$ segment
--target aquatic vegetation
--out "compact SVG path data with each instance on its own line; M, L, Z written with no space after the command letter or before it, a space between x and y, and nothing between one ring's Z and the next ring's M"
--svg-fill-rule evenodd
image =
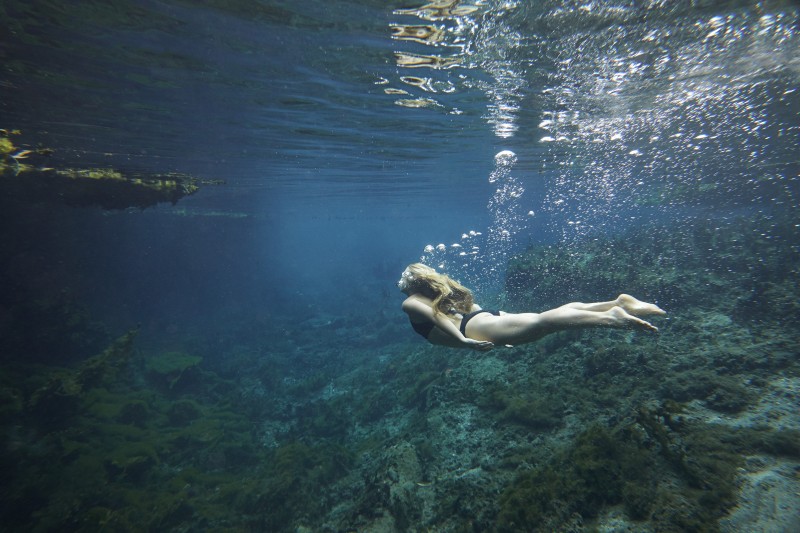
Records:
M265 481L260 491L260 495L254 504L260 512L257 527L262 530L276 531L283 530L299 517L319 515L326 504L319 491L319 487L329 484L344 475L349 468L352 461L352 455L344 448L336 446L331 447L323 446L312 447L297 441L285 443L274 451L269 458Z
M33 522L39 528L92 528L102 524L124 531L172 524L191 519L223 515L224 501L217 506L195 503L204 499L205 490L187 494L189 485L207 486L241 485L242 475L228 478L213 473L223 467L229 471L238 471L257 464L249 422L224 405L206 404L184 397L172 402L156 390L141 390L135 383L143 377L135 372L133 342L136 335L135 330L123 336L102 353L71 369L53 369L43 385L26 385L30 378L17 379L17 386L34 389L30 400L18 414L42 424L38 434L20 434L20 444L10 455L20 476L27 471L30 481L13 486L4 486L9 502L2 510L4 522L15 528ZM174 478L169 470L187 462L205 466L190 479L191 468ZM205 385L216 384L215 378L204 373ZM13 424L20 420L12 414Z
M202 357L194 356L180 352L167 352L146 358L145 363L145 368L150 378L158 385L168 389L172 389L181 384L182 380L185 383L190 380L192 371L195 370L202 361Z
M668 228L643 228L609 240L583 242L574 247L535 247L510 259L506 284L509 305L514 309L540 309L564 298L565 290L572 298L593 301L615 296L622 289L633 294L641 294L666 306L714 302L723 314L741 313L753 319L764 315L759 310L776 309L770 300L761 298L763 291L797 277L798 273L794 265L800 264L800 250L790 245L793 222L787 219L771 221L735 219L720 227L697 224L684 231L672 231ZM727 298L720 299L719 290L726 290ZM770 227L769 234L763 234L762 227ZM661 250L671 250L667 256ZM754 263L754 256L762 259Z
M195 402L188 399L181 399L171 404L166 413L170 424L174 426L185 426L198 418L202 415L202 408Z
M578 511L587 516L592 516L604 505L615 505L622 501L623 487L628 492L626 484L637 483L643 472L652 468L647 455L639 453L637 448L596 424L580 434L571 448L561 454L549 465L521 475L504 492L500 499L500 509L497 525L498 531L517 530L537 530L546 531L556 529L574 513Z
M727 413L736 413L742 411L754 401L754 395L741 381L728 376L722 376L715 372L707 370L691 370L665 379L661 386L662 396L680 402L685 402L694 399L704 400L705 404L714 410Z
M60 425L68 422L70 418L76 414L83 398L92 389L103 385L108 386L116 381L129 363L132 355L132 347L137 331L133 330L118 339L102 353L87 360L74 370L59 370L53 373L46 383L33 392L28 407L41 418L49 423Z
M484 2L457 0L336 2L4 0L0 2L3 111L30 132L0 131L0 354L1 530L12 531L488 532L493 531L767 531L779 528L724 526L730 509L754 510L781 490L788 510L800 508L800 423L798 182L798 2ZM532 345L477 354L427 346L401 319L390 274L419 232L448 233L465 217L489 226L483 236L465 234L459 250L436 236L426 257L509 280L504 293L488 296L510 310L539 310L571 300L607 299L622 290L659 302L670 314L658 319L659 335L597 330L556 334ZM196 177L165 173L170 166L236 174L236 187L211 193ZM514 183L486 171L509 147L521 153ZM525 238L545 242L502 262ZM183 209L135 210L179 200ZM140 321L139 335L109 342ZM765 480L754 493L741 490L752 478ZM354 278L353 293L342 299L343 285ZM53 154L38 143L63 146Z
M117 416L118 421L125 424L130 424L141 428L145 427L150 416L150 410L146 401L138 400L134 400L124 404L121 408Z
M797 456L797 445L782 448L798 433L779 431L742 428L738 429L683 422L665 404L656 408L642 407L632 420L609 429L596 423L577 436L571 446L557 454L548 464L519 475L501 496L496 528L500 531L549 531L562 529L578 512L585 520L594 518L602 507L622 504L632 520L650 520L656 528L703 531L716 529L716 522L735 501L737 471L743 461L743 454L761 452L776 453L775 445L786 455Z
M15 148L12 142L9 138L4 136L0 136L0 155L4 158L14 152Z
M443 376L441 372L431 371L425 371L416 376L416 380L409 388L405 395L401 400L402 403L410 407L416 407L422 410L426 410L431 402L431 395Z
M725 268L701 270L696 266L656 259L659 243L644 233L628 235L616 254L602 251L609 243L586 243L567 256L548 248L533 248L512 262L510 279L534 279L543 261L555 273L598 269L599 260L622 266L632 256L645 259L630 275L644 294L654 293L671 303L659 337L616 331L565 332L525 347L496 350L480 357L401 342L376 350L369 344L344 350L319 339L319 330L299 331L291 342L274 343L275 330L262 334L271 351L243 350L215 363L214 352L198 340L191 350L139 353L134 347L136 331L129 332L94 357L57 367L9 365L0 383L0 396L8 400L0 417L9 450L0 464L9 474L0 516L10 529L241 529L280 531L314 530L425 529L444 531L547 531L608 526L610 509L615 520L659 531L713 531L738 501L742 472L759 456L782 462L800 460L800 425L788 404L798 375L796 338L786 335L786 315L772 312L747 313L748 290L781 296L791 314L798 290L770 259L756 270L739 264L740 244L749 231L745 225L738 231L713 236L697 229L688 241L700 248L712 245L728 257ZM562 289L557 276L537 277L537 290L507 295L508 301L527 307ZM770 240L755 239L748 245L791 261L795 252L773 250ZM675 290L649 271L657 260L665 264L666 277L685 282ZM592 278L602 287L620 282L612 267ZM723 265L710 253L697 261ZM372 326L401 329L377 318Z
M78 367L75 378L79 386L84 389L115 382L120 379L122 373L130 362L133 355L133 344L139 330L131 330L119 338L100 354L87 360Z
M559 405L557 397L552 397L540 389L502 387L501 385L496 385L483 392L482 397L478 399L478 405L497 412L497 416L506 422L519 424L535 430L547 430L560 425L563 414L563 403Z

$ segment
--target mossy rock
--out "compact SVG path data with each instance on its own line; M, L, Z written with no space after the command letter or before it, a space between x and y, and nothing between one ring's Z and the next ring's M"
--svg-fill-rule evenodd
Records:
M146 402L137 400L124 404L122 407L117 418L121 423L134 425L138 427L144 427L150 417L150 411Z
M194 453L199 450L207 449L224 439L226 435L221 420L207 416L194 419L192 424L185 424L171 439L173 448L187 453Z
M193 505L185 499L177 499L163 509L159 508L152 519L150 530L155 531L177 531L184 530L180 526L190 522L195 515L196 511Z
M4 157L12 153L16 149L13 143L8 137L2 136L0 139L0 156Z
M20 391L3 385L0 389L0 420L5 420L13 417L21 413L23 408L23 398Z
M499 413L499 418L504 421L528 427L537 430L548 430L560 425L563 414L563 403L559 403L558 399L550 395L533 391L523 391L507 388L497 385L488 389L479 399L478 403L482 407Z
M80 532L113 531L121 533L140 531L140 529L131 524L123 514L115 510L106 507L96 506L91 508L83 514L80 520L77 531Z
M319 487L331 484L337 479L346 474L353 460L352 453L344 447L333 445L311 447L297 440L283 445L274 450L270 461L266 479L261 489L260 497L252 503L257 507L254 511L262 516L262 522L257 529L267 531L285 531L294 530L292 521L300 516L312 517L325 512L323 501L317 497Z
M200 417L202 413L201 407L195 402L190 400L182 399L171 404L167 411L167 416L170 424L174 426L184 426Z
M742 411L752 403L754 397L753 393L738 380L731 376L720 376L711 371L705 370L691 370L666 379L661 386L662 397L681 402L685 402L695 399L703 400L708 407L720 412L735 414Z
M163 376L167 376L185 371L186 369L194 367L198 365L202 362L202 357L194 356L181 352L166 352L157 356L147 357L145 367L148 372Z
M82 389L87 390L96 387L109 387L120 380L127 381L128 375L125 371L134 353L133 344L139 332L134 329L116 339L101 353L81 363L75 373L75 381Z
M345 414L348 406L352 404L352 400L347 395L326 401L314 401L297 407L294 414L298 429L305 435L312 435L318 438L331 438L336 439L345 437L351 424L350 418Z
M556 454L550 462L519 475L500 496L496 527L497 531L550 531L563 529L574 513L579 513L583 520L593 519L603 508L622 504L631 520L651 520L658 531L712 531L717 529L717 521L735 502L737 468L742 462L742 453L775 449L793 454L795 447L788 445L794 435L749 434L750 432L703 424L694 424L672 428L668 411L643 409L636 422L609 428L596 424L581 433L569 447ZM665 476L673 481L664 483Z
M145 362L145 368L149 377L157 384L172 389L182 382L188 382L191 374L198 369L199 364L202 362L202 357L192 355L181 352L165 352L159 355L148 357Z
M2 129L0 133L0 184L1 194L36 202L58 202L73 206L99 206L105 209L123 209L131 207L145 208L164 202L175 203L182 198L198 191L201 184L221 184L219 180L200 180L188 175L177 173L153 174L126 174L111 168L91 168L87 169L55 168L35 164L35 160L52 153L52 149L44 148L18 151L9 137L12 132Z
M150 445L138 443L131 443L118 448L105 460L104 466L110 480L123 480L135 482L142 481L159 462L158 456L155 451Z

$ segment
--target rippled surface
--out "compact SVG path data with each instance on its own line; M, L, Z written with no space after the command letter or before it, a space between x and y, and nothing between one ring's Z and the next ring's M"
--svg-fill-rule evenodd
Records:
M642 21L639 13L622 10L605 15L615 23L603 32L578 31L564 38L553 85L544 90L547 111L542 114L540 141L565 146L571 158L561 160L555 189L548 194L547 208L569 211L572 224L597 223L596 214L605 217L632 201L638 205L653 204L667 210L682 205L726 206L762 203L764 194L775 195L771 200L788 201L779 182L797 178L797 151L790 139L798 136L797 97L793 81L798 77L796 12L760 12L744 8L724 12L682 12L676 9L665 18L656 4ZM570 15L554 12L548 18L553 21ZM579 207L591 200L594 213Z
M306 186L331 186L334 192L347 192L355 176L391 189L432 181L417 170L430 168L445 154L459 153L462 142L482 133L468 121L454 126L464 134L457 140L448 135L455 127L437 116L414 117L398 112L375 83L393 62L388 24L391 11L381 2L338 3L335 10L326 3L223 3L204 8L178 2L114 2L113 7L87 4L77 10L69 3L32 6L13 2L4 10L16 37L5 46L6 62L3 105L5 118L25 131L45 130L44 142L57 145L66 158L93 158L136 165L204 168L233 184L254 187L298 188L300 193L311 192ZM396 183L394 171L403 175L406 183Z
M714 3L667 2L556 2L435 2L416 9L394 11L395 16L414 17L430 25L393 26L395 38L420 44L396 54L407 93L396 104L428 107L455 114L463 112L459 98L480 92L485 108L481 116L501 147L513 149L518 159L510 182L502 179L487 205L494 218L489 230L499 244L504 234L541 236L548 229L561 242L665 218L674 219L678 227L693 216L720 218L740 210L791 209L796 203L800 154L797 147L800 109L797 87L800 70L797 8L787 3L759 4L746 2ZM450 268L459 263L451 250L436 249L427 260ZM426 66L431 77L403 76L404 70ZM505 245L494 244L489 264L505 257ZM494 171L512 172L500 164Z
M506 242L545 238L566 240L686 212L795 207L798 182L800 47L798 8L790 2L706 2L478 1L387 2L362 0L345 2L206 2L202 8L191 2L5 2L1 12L10 36L3 42L2 125L25 130L28 142L56 147L60 162L184 171L229 183L184 204L183 209L259 213L268 197L303 217L305 206L333 199L343 212L355 205L396 206L389 216L423 217L422 227L439 217L453 222L446 231L416 231L418 241L448 239L447 253L429 257L430 262L460 266L459 234L479 230L503 257ZM516 154L512 166L501 166L494 157L506 149Z

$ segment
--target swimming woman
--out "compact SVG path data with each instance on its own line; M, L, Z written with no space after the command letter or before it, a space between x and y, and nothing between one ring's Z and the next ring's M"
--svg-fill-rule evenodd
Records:
M517 314L483 310L474 301L471 291L446 275L437 272L427 265L416 263L405 268L397 287L408 296L402 305L403 311L408 315L413 329L433 344L487 351L495 345L517 345L533 342L551 333L564 330L591 327L625 328L657 331L656 327L639 317L651 315L665 315L664 311L654 304L643 302L623 293L613 301L593 303L570 303L542 313L521 313Z

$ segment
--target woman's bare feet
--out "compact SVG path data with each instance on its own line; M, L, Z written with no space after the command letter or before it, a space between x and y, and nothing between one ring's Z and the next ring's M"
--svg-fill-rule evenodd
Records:
M640 301L632 296L625 294L620 294L616 300L617 305L628 313L637 317L653 315L664 315L667 313L654 304Z
M626 328L639 329L657 332L657 328L648 322L628 313L626 310L618 306L611 309L607 312L612 319L612 327L621 328Z

